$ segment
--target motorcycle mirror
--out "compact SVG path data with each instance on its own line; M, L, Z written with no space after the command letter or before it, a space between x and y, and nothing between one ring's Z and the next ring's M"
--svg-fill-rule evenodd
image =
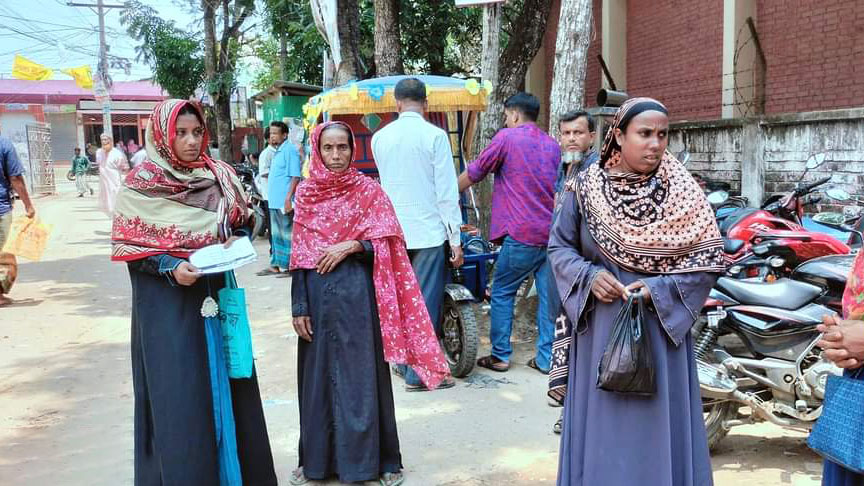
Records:
M714 205L718 205L723 203L729 199L729 193L725 191L715 191L708 194L707 199L710 204Z
M831 188L826 191L826 195L830 198L839 201L847 201L851 199L851 195L843 189L837 188Z
M814 169L820 166L824 163L826 157L826 153L819 153L809 157L806 163L806 169L810 170Z
M687 165L690 159L690 153L686 150L682 150L682 151L678 153L677 158L683 165Z

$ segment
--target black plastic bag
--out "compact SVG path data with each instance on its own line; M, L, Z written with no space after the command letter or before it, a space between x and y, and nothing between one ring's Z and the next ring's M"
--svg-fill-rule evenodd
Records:
M641 295L630 296L616 318L606 348L599 364L597 386L603 390L627 394L649 396L654 394L656 389L654 363L648 334L643 327L644 303Z

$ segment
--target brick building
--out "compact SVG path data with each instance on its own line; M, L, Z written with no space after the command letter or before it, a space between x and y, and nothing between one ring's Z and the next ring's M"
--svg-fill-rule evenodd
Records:
M815 153L825 153L827 162L813 177L833 174L836 184L858 195L864 192L864 29L864 0L593 0L594 31L589 49L585 91L587 108L595 105L596 91L609 85L597 57L601 54L617 87L632 96L652 96L662 101L669 109L672 128L670 151L687 150L693 155L690 169L714 180L726 180L756 205L769 193L789 191L800 173L806 158ZM543 122L548 122L548 102L553 72L555 42L561 0L554 0L544 43L526 78L526 90L544 96Z
M864 106L864 2L850 0L593 0L594 32L589 50L585 100L592 106L598 89L609 86L596 56L602 55L618 88L634 96L646 95L661 99L668 107L673 120L706 120L763 114L772 115ZM546 80L552 79L555 42L561 0L554 0L542 51L532 66L533 79L529 74L529 88L548 99L551 83L540 82L540 72ZM757 38L751 34L747 19L751 19Z

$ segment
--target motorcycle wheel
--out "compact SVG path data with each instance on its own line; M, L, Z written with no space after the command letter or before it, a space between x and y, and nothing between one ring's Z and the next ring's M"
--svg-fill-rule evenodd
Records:
M470 374L476 361L479 342L478 333L478 327L474 310L470 302L456 302L445 294L443 309L442 331L441 345L449 365L451 373L454 377L462 378Z
M729 429L724 426L724 422L734 418L737 414L737 407L734 402L729 401L707 400L703 398L703 417L707 435L707 439L709 451L713 452L719 443L728 433Z

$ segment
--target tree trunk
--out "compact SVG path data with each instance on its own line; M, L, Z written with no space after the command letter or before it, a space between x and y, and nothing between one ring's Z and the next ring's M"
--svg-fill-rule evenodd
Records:
M551 0L525 0L521 10L511 26L512 32L507 47L501 56L498 85L495 96L501 103L508 98L522 89L528 69L539 51L544 37L551 6ZM567 4L569 0L562 0Z
M287 64L287 46L288 42L287 35L284 31L279 35L280 45L279 57L280 65L280 79L284 81L291 81L288 79Z
M374 57L377 76L386 76L404 74L399 17L400 11L400 0L374 0L375 18L375 31L374 38L375 50Z
M583 108L584 103L584 84L587 68L587 59L592 23L592 0L564 0L561 7L555 52L554 72L550 96L550 134L557 137L558 133L558 116L570 110Z
M201 0L205 38L204 43L205 79L205 87L215 108L214 86L213 80L216 78L216 67L217 63L215 21L215 7L211 0ZM209 127L210 133L218 133L219 122L217 121L216 127Z
M493 85L493 92L489 97L489 103L485 112L480 114L480 127L474 146L473 154L479 155L500 128L503 110L501 102L497 94L499 88L498 84L499 56L499 36L501 27L502 9L500 3L484 6L483 15L481 73L483 80L489 80ZM480 218L474 223L488 238L489 234L491 208L492 181L490 176L473 187Z
M338 10L337 24L342 61L337 70L335 80L337 86L359 78L363 72L358 48L360 41L359 10L358 0L338 0Z

